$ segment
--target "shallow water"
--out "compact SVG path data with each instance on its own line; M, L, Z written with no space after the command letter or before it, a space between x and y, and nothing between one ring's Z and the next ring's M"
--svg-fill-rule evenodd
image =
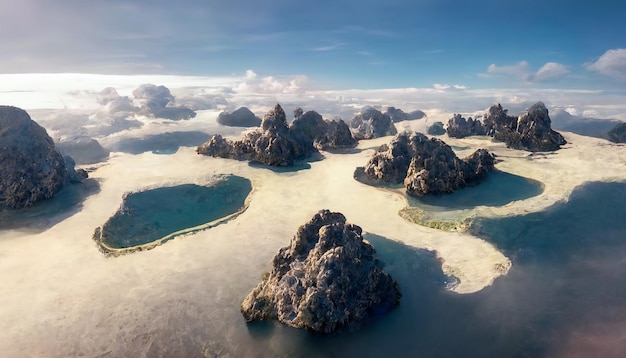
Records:
M176 152L180 146L197 146L209 140L212 135L199 131L179 131L175 132L168 132L146 136L139 138L124 138L116 142L106 145L107 149L117 152L123 152L133 154L138 154L146 152L152 152L156 154L172 154Z
M626 352L626 284L623 279L626 273L626 184L591 183L577 190L568 203L556 205L545 212L503 219L482 219L483 236L514 256L513 267L507 276L497 279L494 285L474 294L458 295L444 289L449 278L442 273L440 264L431 251L413 249L371 234L367 236L386 265L384 269L399 281L403 295L400 306L385 316L376 318L357 331L330 336L321 336L300 332L272 323L249 325L250 334L257 342L266 344L280 336L281 344L258 356L362 357L392 356L397 357L499 357L525 356L532 357L555 356L623 356Z
M625 249L619 246L625 235L626 184L590 184L576 191L570 200L541 213L500 219L479 219L476 233L513 257L513 267L508 275L497 279L491 288L486 280L471 294L457 294L445 288L455 280L445 275L435 253L381 238L386 235L420 247L435 248L447 266L461 267L461 282L489 271L498 260L479 261L494 252L493 247L471 236L438 232L407 223L395 214L405 203L397 194L360 184L352 179L353 168L367 158L332 155L304 171L278 172L252 167L246 163L193 155L193 149L184 149L172 156L141 155L115 157L93 174L102 177L102 193L89 199L80 213L39 235L15 235L5 232L0 247L0 263L5 284L0 286L0 329L9 339L0 341L0 352L5 357L38 356L133 356L320 357L421 356L425 357L572 356L571 352L591 352L585 356L623 356L626 291L623 286ZM361 329L328 336L314 335L273 322L246 325L238 309L241 302L270 266L272 256L315 211L325 207L345 213L348 221L363 227L385 265L384 269L398 280L404 296L399 307L366 323ZM203 183L216 172L246 176L256 184L249 209L231 222L148 251L111 259L98 252L89 235L115 211L122 194L140 183L150 188L170 183ZM485 251L474 242L490 246Z
M88 197L97 193L100 191L100 185L95 179L87 179L79 183L67 184L53 197L36 203L31 207L19 209L10 209L0 210L0 230L9 229L27 229L28 231L37 232L42 231L64 220L79 211L82 206L82 202Z
M147 244L184 229L191 228L214 221L241 210L245 204L245 200L252 189L251 182L245 178L229 175L208 186L203 186L192 184L185 184L172 187L164 187L128 194L124 199L123 206L102 227L104 242L109 248L127 248Z
M455 210L470 209L479 206L502 206L514 201L527 199L534 196L540 195L543 191L543 185L538 181L501 171L496 170L488 174L487 178L479 183L456 191L450 194L430 195L426 195L419 198L409 197L409 205L413 206L417 206L437 211L442 210Z

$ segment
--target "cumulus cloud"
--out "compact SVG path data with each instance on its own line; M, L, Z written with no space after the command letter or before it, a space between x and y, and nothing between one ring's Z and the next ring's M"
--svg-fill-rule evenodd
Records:
M622 48L620 49L612 49L607 51L599 58L595 62L589 63L585 65L586 69L600 73L605 75L623 79L626 79L626 48Z
M308 83L308 77L300 75L283 77L277 77L271 76L259 77L253 70L248 70L243 78L232 88L233 92L238 93L276 94L287 94L300 93Z
M133 96L137 99L141 101L146 107L153 110L163 108L167 106L170 102L174 102L174 97L168 88L162 85L158 86L151 84L143 84L133 91Z
M108 87L96 94L96 101L103 106L99 111L101 113L105 115L129 115L136 112L141 108L134 106L133 101L127 96L120 96L115 88L111 87Z
M553 81L558 80L568 75L570 71L566 66L555 62L549 62L543 65L539 70L535 71L532 69L527 61L521 61L515 64L500 66L493 64L488 66L486 74L482 74L483 77L494 77L496 76L516 78L527 83L535 83Z

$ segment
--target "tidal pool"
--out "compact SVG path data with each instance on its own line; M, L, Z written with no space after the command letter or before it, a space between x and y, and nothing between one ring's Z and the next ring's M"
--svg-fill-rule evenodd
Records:
M101 227L95 230L94 237L100 248L104 253L114 255L152 248L183 234L208 228L230 220L245 210L247 198L252 189L251 183L248 179L233 175L228 175L207 186L192 184L185 184L169 187L162 187L139 192L129 193L124 196L122 205L114 215Z

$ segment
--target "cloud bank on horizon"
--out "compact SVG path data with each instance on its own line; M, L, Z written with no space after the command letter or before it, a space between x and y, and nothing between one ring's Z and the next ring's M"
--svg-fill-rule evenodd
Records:
M523 2L501 2L482 0L471 2L445 1L334 1L324 0L312 3L296 3L285 0L261 0L253 2L241 0L201 2L193 1L84 1L6 0L1 15L0 39L4 50L0 62L0 73L52 73L167 74L209 76L231 76L251 68L267 77L302 76L291 85L294 89L306 78L330 89L361 88L429 87L435 84L473 88L516 87L622 89L626 81L626 46L622 34L626 33L626 25L621 16L626 10L626 4L617 0L604 1L591 6L585 1L532 0ZM263 87L283 91L283 86L274 89L276 82L269 78Z

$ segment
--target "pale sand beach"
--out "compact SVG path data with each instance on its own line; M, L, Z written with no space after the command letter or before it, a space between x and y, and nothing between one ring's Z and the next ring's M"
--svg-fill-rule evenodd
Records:
M511 262L490 243L465 233L435 230L406 221L397 214L408 202L402 193L358 183L352 176L354 169L367 161L375 148L391 138L387 137L371 141L362 141L358 149L345 154L324 153L324 160L310 163L310 168L291 172L279 172L237 161L199 156L189 147L170 155L112 153L110 160L89 174L102 185L100 192L87 198L81 211L40 233L18 230L0 230L0 279L5 283L0 290L0 329L6 339L0 341L0 351L16 353L25 347L35 356L55 352L74 355L80 352L133 352L149 345L138 332L147 332L165 325L179 327L170 314L161 312L165 304L169 310L183 309L182 315L192 315L195 304L179 307L180 302L202 301L202 311L214 318L204 328L227 340L246 339L245 326L238 312L239 302L270 267L270 260L277 250L288 243L298 227L319 210L325 208L343 213L349 221L362 227L365 231L417 248L435 251L445 274L454 276L460 281L451 290L463 294L480 291L509 269ZM207 230L184 235L152 250L111 258L104 257L91 239L94 229L104 223L118 208L125 192L184 183L203 185L219 174L234 174L250 179L254 185L247 210L234 220ZM499 170L540 181L545 187L540 195L498 207L477 207L468 214L483 217L495 217L540 211L566 200L574 188L588 181L623 181L626 170L626 154L622 147L597 139L565 133L568 144L559 152L533 155L527 152L506 149L502 144L478 137L459 140L446 139L452 145L471 148L486 147L502 160L496 166Z

